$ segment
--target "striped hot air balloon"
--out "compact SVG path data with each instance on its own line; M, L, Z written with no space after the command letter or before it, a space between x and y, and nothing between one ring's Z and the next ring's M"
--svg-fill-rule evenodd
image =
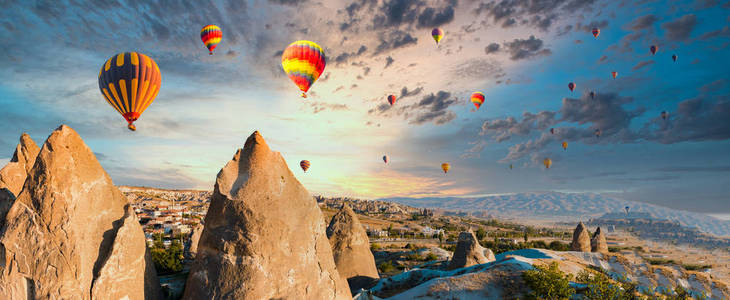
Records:
M615 78L616 80L616 78L618 74L618 72L614 71L612 71L611 74L614 80Z
M302 91L302 98L307 98L307 92L324 70L324 67L327 62L322 47L313 42L303 40L294 42L289 45L281 56L281 66L289 77Z
M598 37L600 33L600 29L596 28L593 28L592 31L593 36L596 38Z
M161 83L161 74L158 65L149 57L143 54L135 52L124 52L111 57L102 65L98 78L99 88L104 98L128 123L128 128L133 131L137 129L133 124L150 104L154 101L160 89Z
M481 92L476 92L472 94L470 99L477 109L478 110L483 103L485 99L485 97L483 93Z
M571 92L573 92L576 86L576 84L572 82L571 81L568 85L568 89L569 88Z
M221 42L222 38L222 31L218 26L210 24L212 25L207 25L202 28L200 33L201 39L209 51L209 54L212 55L215 48L216 48L217 44Z
M432 31L432 36L435 41L436 41L437 45L438 45L441 39L443 38L444 34L443 30L439 28L434 28Z
M396 102L396 96L394 95L389 95L387 98L387 99L391 106Z
M300 162L300 166L305 173L309 168L310 166L310 162L307 160L303 160L301 161Z

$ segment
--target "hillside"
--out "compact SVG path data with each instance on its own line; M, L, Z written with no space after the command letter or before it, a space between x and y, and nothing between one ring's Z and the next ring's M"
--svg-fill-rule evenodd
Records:
M647 212L657 219L665 219L679 222L682 226L695 227L704 232L720 236L730 236L730 221L719 220L710 216L698 213L676 210L668 208L644 203L621 200L592 193L569 193L547 192L545 193L520 193L469 198L453 197L425 198L387 198L378 200L395 202L417 207L476 212L485 212L490 215L505 218L531 218L556 221L574 221L582 218L583 220L599 217L608 212L623 212L625 206L629 206L632 212Z

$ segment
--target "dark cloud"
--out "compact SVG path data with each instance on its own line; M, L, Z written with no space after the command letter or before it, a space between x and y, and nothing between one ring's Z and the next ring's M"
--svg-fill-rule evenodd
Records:
M409 33L404 31L397 30L386 33L380 33L380 43L377 47L374 54L375 55L388 51L416 44L418 39L414 37Z
M349 108L346 104L332 103L321 102L315 101L310 101L312 102L308 102L310 107L311 107L314 114L318 113L326 110L337 111L349 110Z
M227 51L225 55L227 56L225 57L233 58L238 56L238 52L237 52L233 50L228 50L230 51Z
M386 64L384 68L387 68L393 64L394 60L391 56L387 56L389 57L386 57Z
M340 65L346 63L350 60L358 57L362 55L367 51L367 47L365 45L361 45L357 51L352 52L348 52L342 53L336 56L334 60L336 64L336 65Z
M635 71L647 66L654 64L656 62L653 60L648 60L646 61L641 61L638 63L633 67L632 68L633 71Z
M676 41L682 41L687 40L690 36L697 23L696 16L693 14L689 14L669 22L664 23L660 26L666 31L666 35L668 39Z
M694 172L730 172L730 166L690 166L679 166L675 167L668 167L658 168L654 171L665 172L671 172L669 173L675 172L679 173Z
M445 24L450 23L454 18L454 8L451 6L449 6L439 11L437 9L430 7L426 8L418 17L418 28L436 27Z
M496 43L492 43L485 47L485 53L487 54L491 54L496 52L500 49L500 45Z
M472 58L457 65L452 69L451 74L454 77L460 79L482 79L486 77L496 79L505 76L505 74L499 63L493 60L484 58Z
M728 26L724 26L723 28L705 33L700 36L700 39L705 40L720 37L730 38L730 27Z
M700 91L705 94L721 90L727 87L728 83L728 79L719 79L704 85L699 88Z
M604 55L600 57L598 61L599 63L603 63L607 61L608 57L609 56Z
M441 125L449 122L456 118L456 113L446 109L457 102L456 98L451 98L451 93L443 91L439 91L438 93L425 96L414 108L421 110L410 122L412 124L423 124L431 122L438 125Z
M515 60L526 59L537 56L546 55L550 55L551 53L550 49L543 48L543 40L531 36L527 39L515 39L511 42L507 42L503 44L504 48L510 53L510 59Z
M398 98L404 98L418 95L419 94L423 91L423 87L418 87L415 89L408 91L410 90L406 87L403 87L401 90L400 97Z
M395 28L412 25L418 28L426 28L440 26L451 22L454 18L454 8L457 4L457 0L445 1L444 7L430 7L425 1L403 0L386 0L381 7L378 8L372 20L373 27L377 29L390 27Z
M652 14L648 14L637 18L630 22L627 27L630 29L635 30L640 30L651 27L657 20L656 16Z
M696 98L683 101L679 103L676 112L669 112L670 117L666 121L656 117L651 124L645 125L644 129L656 129L652 134L651 139L663 144L669 144L687 141L725 140L730 139L730 95L726 95L718 97L712 97L701 95ZM712 102L711 98L719 98Z
M580 24L576 25L576 29L582 31L582 32L591 33L594 27L599 29L608 27L609 22L607 21L609 20L603 20L601 21L593 21L588 24Z
M304 3L308 1L309 0L267 0L271 3L277 4L279 5L296 6L302 3Z
M534 1L512 0L500 0L496 1L482 2L473 12L478 15L483 14L491 18L494 24L499 24L504 28L513 26L517 24L528 24L543 31L547 31L559 18L559 16L564 15L566 11L575 12L583 12L589 10L596 0L552 0Z

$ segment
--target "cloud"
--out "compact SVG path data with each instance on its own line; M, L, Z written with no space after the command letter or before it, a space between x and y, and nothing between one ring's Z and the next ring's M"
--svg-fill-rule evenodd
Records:
M666 35L669 40L679 41L683 41L687 40L690 36L697 23L696 16L693 14L689 14L669 22L664 23L660 26L666 31Z
M627 27L630 29L635 30L640 30L648 28L654 24L657 20L656 16L652 14L648 14L637 18L630 22Z
M724 26L723 28L705 33L700 36L701 41L702 40L706 40L718 37L723 37L727 38L730 37L730 27L728 26Z
M292 6L296 6L302 3L304 3L308 1L309 0L267 0L271 3L282 5Z
M730 172L730 166L678 166L676 167L664 167L655 169L655 171L664 172L674 173L701 172L717 172L719 173Z
M385 33L381 33L379 36L380 44L376 48L374 55L376 55L388 51L416 44L418 39L414 37L409 33L399 30L389 32Z
M513 60L527 59L532 57L546 55L550 55L551 53L550 49L543 48L543 40L531 36L527 39L515 39L511 42L507 42L503 44L504 48L510 53L510 59Z
M608 57L607 55L604 55L600 57L598 61L599 63L603 63L607 61Z
M483 2L473 11L477 15L485 14L487 17L491 17L494 24L500 24L501 27L505 28L513 26L517 24L528 24L543 31L547 31L559 18L559 16L564 15L566 10L578 13L590 10L592 5L597 1L591 0L556 0L534 1L510 0L502 0L498 1Z
M653 60L648 60L646 61L641 61L638 63L633 67L632 68L633 71L635 71L647 66L654 64L656 62Z
M730 140L730 95L725 95L717 97L710 97L705 95L701 95L697 97L683 101L678 104L676 112L669 112L670 117L665 121L660 118L656 118L644 126L645 131L656 129L651 133L651 139L663 144L669 144L687 141ZM713 101L712 98L718 98Z
M367 51L367 47L365 45L361 45L356 52L345 52L340 54L336 56L334 60L337 65L340 65L346 63L350 60L360 56L366 52Z
M418 18L418 28L436 27L445 24L450 23L454 18L454 10L453 6L449 6L439 11L435 8L429 7L424 10Z
M456 113L447 109L452 105L458 103L456 99L450 92L440 91L439 92L430 94L423 97L419 102L408 105L402 105L396 109L387 103L381 103L375 108L369 110L368 113L372 115L391 116L401 116L412 124L421 125L427 123L432 123L438 125L446 124L456 118ZM414 90L409 91L404 87L401 92L401 99L407 97L419 94L423 90L420 87Z
M591 33L593 28L599 28L599 29L608 27L609 22L607 21L609 20L603 20L601 21L593 21L588 24L583 25L579 23L576 27L576 29L582 31L582 32Z
M488 54L496 53L500 49L500 45L496 43L492 43L485 47L485 53Z
M337 111L349 110L349 108L346 104L332 103L321 102L315 101L310 101L312 102L308 102L310 107L311 107L314 114L321 112L326 110Z

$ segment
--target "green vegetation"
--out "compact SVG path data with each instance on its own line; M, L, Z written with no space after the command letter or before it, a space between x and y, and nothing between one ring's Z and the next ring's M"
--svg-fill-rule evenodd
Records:
M698 271L706 269L711 269L712 267L712 265L708 265L692 264L682 264L682 267L687 270L692 271Z
M406 259L408 260L415 261L421 261L422 259L421 255L420 255L416 253L410 253L406 255Z
M475 233L476 236L478 240L483 240L486 236L486 230L482 229L484 228L479 228Z
M181 271L183 267L183 248L179 240L172 240L170 247L166 249L161 238L155 240L154 245L150 249L150 253L158 274L169 274Z
M547 245L544 241L535 241L514 243L508 242L501 242L503 241L481 241L480 244L484 247L492 249L495 254L498 254L511 251L523 249L534 248L547 249L557 251L569 251L569 246L567 243L563 243L559 241L554 241Z
M381 262L378 266L378 270L382 273L388 273L392 272L396 269L390 261L384 261L386 262Z
M655 258L645 258L645 259L649 264L654 265L662 265L673 264L677 264L676 261L672 260L673 259Z
M372 243L370 246L371 251L377 251L381 249L382 248L380 244L376 243Z
M425 257L424 261L433 261L438 259L438 258L434 253L430 253Z
M559 270L557 262L553 262L548 266L535 266L535 269L526 271L522 274L523 279L531 290L528 295L528 299L568 299L575 293L574 289L570 287L569 283L572 276L566 274Z
M590 272L586 270L582 270L576 278L576 282L586 284L588 288L582 292L588 299L603 299L624 300L641 299L636 296L637 290L637 285L627 280L615 282L609 278L606 274L600 271L598 272Z

